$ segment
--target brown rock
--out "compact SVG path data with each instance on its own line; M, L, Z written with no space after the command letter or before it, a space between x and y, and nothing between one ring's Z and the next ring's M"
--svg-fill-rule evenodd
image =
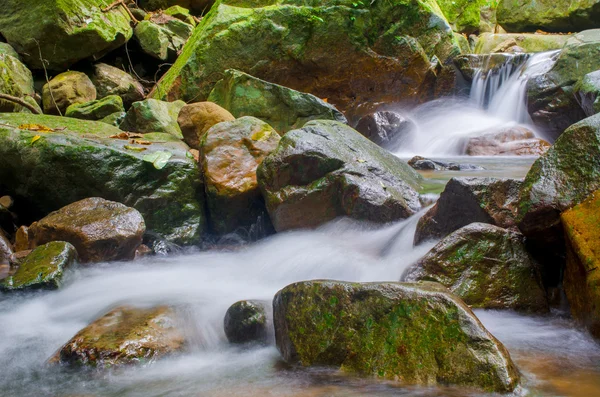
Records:
M185 141L191 148L200 149L200 143L203 136L211 127L220 122L231 121L236 119L230 112L216 104L209 102L199 102L183 106L179 114L178 121Z
M30 227L34 245L38 245L53 241L65 241L74 245L80 257L81 262L92 262L134 259L136 248L141 244L143 235L145 231L145 225L142 215L136 210L122 204L98 198L87 198L64 207L50 214Z
M526 128L518 126L509 128L492 133L469 139L466 148L466 154L474 156L511 155L536 155L538 156L543 154L552 146L546 141L535 137L534 133Z
M96 89L89 77L83 73L75 71L68 71L58 75L44 85L42 95L44 113L57 115L61 114L65 114L66 110L70 105L78 103L84 103L96 100L97 94Z
M17 229L15 236L15 243L14 245L15 251L21 251L28 250L32 248L30 239L29 230L28 226L22 226Z

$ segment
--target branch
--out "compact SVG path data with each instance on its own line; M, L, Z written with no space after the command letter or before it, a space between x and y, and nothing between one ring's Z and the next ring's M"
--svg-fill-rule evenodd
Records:
M20 98L6 94L0 93L0 99L10 101L20 105L28 109L29 110L34 114L41 114L37 108Z
M101 9L101 11L105 13L119 6L122 6L126 11L135 25L139 22L134 16L130 9L127 7L126 3L130 2L130 0L117 0L115 1L105 8Z

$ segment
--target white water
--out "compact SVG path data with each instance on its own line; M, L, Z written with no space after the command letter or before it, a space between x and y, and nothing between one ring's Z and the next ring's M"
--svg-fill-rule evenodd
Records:
M420 155L425 156L452 156L464 154L464 146L467 138L493 133L515 126L523 126L534 132L537 137L545 138L543 134L535 128L527 111L526 90L527 81L532 77L544 73L553 66L558 51L531 54L528 59L525 55L511 57L500 67L489 71L485 64L474 76L469 99L445 99L429 102L409 112L409 117L418 125L411 138L397 154L404 156Z

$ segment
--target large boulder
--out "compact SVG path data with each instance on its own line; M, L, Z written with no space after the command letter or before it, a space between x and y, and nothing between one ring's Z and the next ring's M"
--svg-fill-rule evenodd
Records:
M36 289L57 289L62 285L62 281L65 271L77 261L77 252L74 246L69 243L60 241L55 241L40 246L36 248L24 258L21 262L16 272L12 275L0 282L0 290L8 291L12 291Z
M171 134L179 138L183 138L181 130L177 122L179 113L185 104L183 101L167 102L151 99L136 102L132 104L120 126L121 130L142 133L163 132Z
M468 34L474 33L475 31L479 31L481 22L480 17L481 12L480 10L489 0L437 0L437 2L444 15L455 31Z
M134 36L137 40L143 52L161 61L168 62L174 61L177 57L179 52L193 32L193 26L178 19L164 14L159 14L159 16L148 20L144 20L137 24L134 31Z
M505 29L510 32L532 32L538 30L553 32L570 32L596 28L600 28L600 1L596 0L540 0L536 1L524 0L500 0L497 11L497 22Z
M76 119L15 113L0 115L0 179L3 185L26 209L24 213L33 221L69 204L88 197L100 197L125 204L138 210L144 218L148 230L178 244L198 243L205 228L203 185L200 170L185 144L178 142L167 142L162 138L151 144L137 144L135 139L130 139L120 130L103 123ZM43 127L53 132L43 133Z
M121 97L124 105L127 110L133 102L144 100L144 89L140 82L129 74L118 68L102 63L98 63L93 66L93 71L91 74L91 79L97 90L97 98L100 99L112 95L117 95Z
M110 51L123 45L132 35L129 16L122 6L114 7L106 11L102 11L112 2L105 0L33 0L25 2L21 0L5 0L0 8L0 33L16 50L23 58L25 63L35 69L46 68L52 70L61 71L80 60L88 58L99 58Z
M397 112L389 111L379 111L363 116L358 122L355 129L375 143L391 151L394 151L401 148L403 144L410 142L417 128L416 124L410 119Z
M571 36L563 34L545 34L523 33L483 33L478 38L474 50L475 54L487 54L494 53L509 42L523 49L525 52L532 53L556 50L562 49Z
M206 198L210 225L212 230L218 234L226 234L234 231L239 227L249 227L256 222L259 216L265 216L266 211L264 203L258 184L256 174L257 167L262 163L263 159L277 148L280 138L277 132L265 122L250 116L246 116L233 121L220 123L210 128L202 140L201 151L201 160L205 181Z
M196 101L206 100L214 84L223 77L225 69L236 69L273 83L325 98L343 112L365 103L385 102L404 99L414 99L431 71L430 59L435 56L443 63L460 51L454 40L452 31L435 0L410 0L399 3L385 1L359 2L352 0L327 0L308 4L294 0L219 0L197 27L178 59L151 93L157 99Z
M48 114L61 115L65 114L67 108L73 104L84 103L96 100L97 94L96 89L89 77L81 72L73 71L70 71L59 74L43 86L42 96L44 113Z
M420 208L419 196L414 189L419 187L420 176L404 162L373 143L356 131L344 124L333 121L311 121L301 129L291 131L282 137L278 147L272 154L266 157L258 169L258 179L272 221L277 231L299 228L315 227L338 217L346 216L359 220L383 223L406 218L416 213Z
M585 325L596 338L600 338L600 191L596 191L584 202L562 213L561 218L565 231L567 246L567 259L563 284L565 293L567 297L572 315L576 320Z
M516 223L515 219L519 197L521 182L514 179L481 178L476 177L451 178L435 205L419 220L415 235L415 244L419 244L424 241L440 239L465 226L475 222L487 223L505 228L515 227Z
M106 368L123 365L140 364L149 364L165 356L180 352L185 348L186 342L184 334L177 326L177 316L173 309L166 306L162 306L146 309L122 306L112 310L96 320L80 331L53 356L49 361L74 366L86 366Z
M214 103L210 102L198 102L183 106L180 111L177 120L183 136L184 141L192 148L199 150L204 136L209 129L216 124L235 120L235 118L229 111Z
M525 247L524 236L519 233L483 223L473 223L452 233L441 241L412 267L408 271L404 278L407 281L433 281L441 283L461 298L471 307L490 309L509 309L532 312L548 312L548 304L538 265L531 257Z
M136 210L119 203L95 197L78 201L68 205L36 222L28 229L35 245L39 245L54 241L65 241L71 243L77 250L81 262L95 262L134 259L136 249L141 243L146 228L142 215Z
M223 79L216 83L207 100L216 103L229 111L234 117L253 116L266 122L274 128L282 135L291 130L300 128L310 120L334 120L347 123L345 116L334 107L313 95L304 93L259 79L237 70L226 70Z
M116 95L111 95L94 101L83 103L76 103L71 105L66 109L65 116L81 119L90 120L99 120L114 114L117 113L124 113L124 106L121 97Z
M34 99L35 94L33 78L30 70L21 62L19 57L10 46L6 45L3 51L0 50L0 93L9 95L23 99L41 112L39 106ZM31 112L23 106L10 101L0 100L0 112L17 112L22 111Z
M541 127L551 138L555 139L569 126L585 118L586 114L578 102L574 92L574 85L587 74L600 69L600 28L579 33L569 39L552 67L547 72L530 78L527 84L528 110L535 124Z
M225 334L229 342L235 344L253 343L254 342L263 344L267 342L272 333L271 329L272 325L272 321L269 317L271 302L248 300L238 301L228 308L224 318L224 328Z
M273 300L275 333L277 346L286 362L308 366L326 365L338 367L345 371L397 380L405 384L418 384L427 385L444 384L467 385L498 392L510 392L517 386L519 375L506 349L483 326L464 302L437 283L369 283L363 284L321 280L295 283L278 292Z

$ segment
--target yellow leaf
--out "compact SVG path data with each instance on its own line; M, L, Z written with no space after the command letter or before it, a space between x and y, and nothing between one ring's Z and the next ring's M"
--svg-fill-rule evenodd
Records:
M27 130L39 132L52 132L55 130L46 126L38 124L23 124L18 127L18 128L22 130Z
M128 145L124 145L124 148L128 150L139 152L147 150L147 148L143 147L137 147Z
M31 144L33 144L41 138L41 136L39 135L35 135L31 140Z

